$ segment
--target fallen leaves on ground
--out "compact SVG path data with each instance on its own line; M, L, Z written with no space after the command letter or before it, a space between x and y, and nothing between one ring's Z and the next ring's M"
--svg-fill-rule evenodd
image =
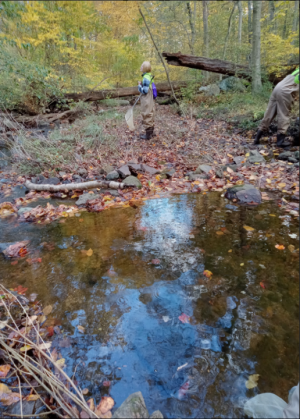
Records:
M84 332L85 334L85 328L83 326L79 325L78 324L77 328L79 332L83 334Z
M264 283L262 282L260 282L260 286L264 289L266 289L266 287Z
M183 313L178 317L181 322L184 323L190 323L190 316L187 315Z
M53 308L52 305L50 305L46 306L43 310L43 314L46 316L50 314L51 313Z
M11 365L7 365L8 364L4 365L1 365L0 368L0 378L5 378L7 375L11 367L9 366Z
M11 258L20 257L24 257L28 252L27 246L29 242L28 240L24 240L26 241L22 241L15 243L11 245L3 251L4 255L7 257Z
M247 389L251 389L257 387L259 378L260 375L258 374L253 374L252 376L251 374L245 384Z
M83 254L90 257L91 256L93 255L93 250L91 249L87 250L81 250L82 254Z
M114 405L114 400L110 397L102 397L101 401L100 402L96 407L95 411L96 415L98 415L103 418L110 418L111 416L111 412L110 412ZM110 413L110 415L106 415L109 413Z
M158 259L154 259L150 262L155 265L159 265L160 264L160 260Z
M276 246L275 244L275 248L279 250L283 250L286 248L284 247L286 246L277 244Z
M14 403L18 402L20 399L20 394L16 392L12 392L6 384L0 383L0 402L5 406L9 406Z

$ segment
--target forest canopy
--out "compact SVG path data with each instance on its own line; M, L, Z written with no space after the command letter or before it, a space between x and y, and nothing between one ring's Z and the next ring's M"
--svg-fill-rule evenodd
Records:
M95 89L134 86L140 78L140 65L146 59L151 61L154 73L157 81L165 81L166 77L164 69L139 12L141 7L160 51L176 52L222 59L242 64L251 65L251 50L253 1L155 1L151 2L129 1L50 1L0 1L0 65L1 69L0 92L0 107L11 108L23 101L38 101L41 105L54 95L58 95L64 92L80 92ZM261 64L263 72L280 72L283 66L298 61L299 45L299 1L263 1L261 21ZM172 80L201 80L203 76L202 71L177 67L168 67Z

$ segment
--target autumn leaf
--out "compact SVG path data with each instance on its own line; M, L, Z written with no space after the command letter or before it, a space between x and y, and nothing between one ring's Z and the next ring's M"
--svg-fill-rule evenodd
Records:
M150 262L155 265L159 265L160 264L160 260L158 259L154 259Z
M218 235L222 235L225 233L221 231L216 231L216 234Z
M66 359L62 358L60 359L55 362L55 366L61 368L63 368L65 364L65 360Z
M25 294L28 289L29 288L25 288L20 285L13 290L16 291L18 294L23 295Z
M275 244L275 248L277 248L279 250L283 250L286 248L284 247L286 246L282 245L277 244L276 246Z
M20 352L25 352L32 349L33 348L29 345L27 345L23 346L21 349L20 347Z
M24 400L29 401L35 401L39 399L40 397L40 396L36 394L32 394L27 396L26 396Z
M28 252L27 248L25 247L28 245L29 241L21 241L11 245L3 251L4 255L11 258L16 257L21 257L25 256Z
M260 282L260 286L264 289L266 289L265 284L262 282Z
M210 279L212 277L213 273L212 272L208 270L204 270L203 274L208 278Z
M43 310L43 312L45 316L49 315L52 311L52 307L53 308L51 305L46 306Z
M114 404L114 400L110 397L102 397L100 402L97 406L95 410L96 415L98 415L101 417L102 417L113 408Z
M248 380L247 380L245 384L247 389L251 389L257 387L258 382L259 378L260 375L258 374L252 374L254 375L250 375Z
M85 328L83 326L79 325L78 324L77 328L79 332L83 334L84 332L85 334Z
M87 388L86 388L82 390L82 394L85 395L89 393L89 389Z
M5 378L7 375L11 367L9 367L11 366L7 364L5 365L1 365L0 368L0 378Z
M18 402L20 399L20 394L15 392L12 392L6 384L0 383L0 402L5 406L9 406L14 403Z
M249 226L245 225L243 227L245 230L250 232L255 230L255 229Z
M190 323L190 316L187 315L183 313L177 318L183 323Z

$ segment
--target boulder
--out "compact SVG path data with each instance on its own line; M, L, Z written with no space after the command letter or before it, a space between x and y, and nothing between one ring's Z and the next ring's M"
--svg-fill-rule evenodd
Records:
M149 418L149 414L144 400L141 392L137 392L130 395L114 413L112 417L115 418Z
M297 163L299 161L294 157L290 157L289 156L288 161L293 163Z
M282 160L284 161L288 160L289 157L294 157L294 153L290 151L286 151L281 153L278 155L278 160Z
M45 178L40 182L38 183L42 184L45 184L56 185L60 183L60 180L56 177L53 177L49 178Z
M241 203L246 204L253 203L257 203L257 204L261 203L262 198L261 196L261 192L251 184L245 184L243 185L237 185L233 187L228 189L225 194L226 199L232 199L230 200L236 199Z
M105 194L109 194L116 197L120 195L119 194L117 190L113 189L102 189L101 188L100 193Z
M170 169L164 169L161 173L161 178L164 179L171 179L176 172L174 168Z
M253 164L256 163L261 163L265 161L264 157L256 150L250 150L250 155L247 160L248 162Z
M297 150L294 154L294 159L295 157L298 161L299 159L299 150Z
M237 156L233 159L235 163L235 164L239 165L246 161L246 160L245 156Z
M107 180L114 180L119 179L119 173L116 171L111 171L113 172L108 173L106 177Z
M113 172L114 171L114 167L110 165L105 165L103 168L104 173L108 174L109 173Z
M205 174L201 174L189 173L188 178L189 176L189 181L194 182L192 181L207 179L207 175Z
M227 169L228 167L234 171L235 172L237 172L237 165L235 164L225 164L227 165L222 165L221 168L223 171L227 171Z
M233 76L231 76L224 79L219 83L219 88L224 91L231 91L231 90L243 92L246 91L246 88L240 79Z
M203 165L199 165L195 171L194 174L198 174L205 173L207 174L211 169L212 171L212 167L208 165L202 164Z
M45 181L45 177L41 174L40 174L36 176L31 178L31 182L37 184L39 184L43 182L44 179Z
M148 174L151 175L159 174L160 172L160 170L149 166L145 164L141 164L141 167L142 171L143 171Z
M122 179L125 179L126 177L131 175L131 173L129 169L128 165L125 165L121 166L121 167L117 169L117 171Z
M216 177L222 179L224 177L223 172L224 171L220 168L216 168L215 171Z
M139 188L143 187L142 186L142 184L138 178L134 176L127 176L129 177L125 178L123 182L125 185L132 186Z
M150 419L164 419L162 413L158 410L154 411L150 416Z
M87 174L87 170L84 168L79 168L77 171L78 174L82 176L83 175Z
M141 164L129 162L128 165L129 169L133 171L133 172L140 171L144 171L142 170L142 166Z
M98 194L83 193L76 202L76 204L77 206L84 205L89 201L95 199L100 198L102 197Z
M83 181L82 180L82 179L80 175L74 174L73 176L72 174L72 179L76 182L78 183Z
M207 96L218 96L220 93L220 89L218 85L216 84L211 84L211 85L200 87L199 91L204 91Z

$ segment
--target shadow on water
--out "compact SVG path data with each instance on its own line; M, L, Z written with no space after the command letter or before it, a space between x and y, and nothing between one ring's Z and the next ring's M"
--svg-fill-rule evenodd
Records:
M2 282L9 287L21 285L29 288L28 293L36 292L44 305L53 304L54 308L49 324L61 324L62 334L56 335L54 343L67 361L67 372L71 375L75 370L81 388L87 387L94 396L110 392L118 407L133 391L142 391L149 411L160 409L165 417L241 417L243 404L247 398L261 392L273 392L286 400L289 389L298 382L298 259L287 248L290 243L298 248L298 227L295 220L279 211L275 203L267 202L255 208L233 206L216 192L205 195L181 195L170 198L147 201L137 209L130 208L105 211L99 214L88 213L48 225L19 224L14 220L1 220L2 242L8 243L17 240L30 240L31 257L42 257L42 263L30 265L23 259L15 266L3 258L0 262ZM246 390L245 382L252 373L260 374L258 388ZM190 323L182 323L178 317L183 313L190 317ZM92 248L93 254L90 258L80 251ZM210 270L214 275L209 279L203 275L203 270ZM277 243L286 245L284 252L274 248ZM254 232L245 231L244 225L254 227ZM78 324L86 328L83 335L77 328ZM110 387L103 386L104 381L111 381Z

